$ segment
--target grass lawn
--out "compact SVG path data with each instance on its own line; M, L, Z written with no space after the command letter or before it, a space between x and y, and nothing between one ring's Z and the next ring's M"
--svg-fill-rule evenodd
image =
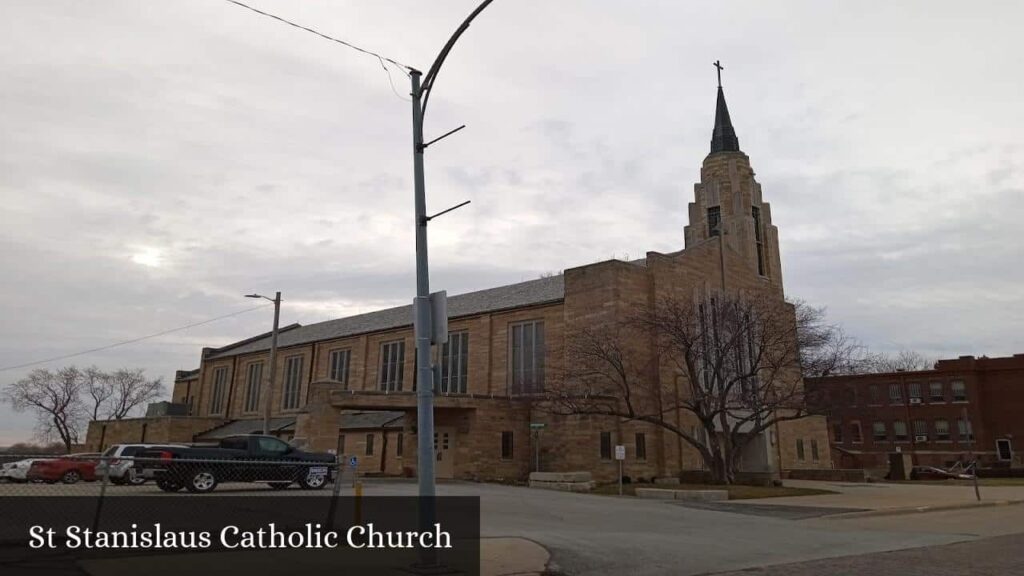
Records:
M720 490L724 489L728 491L730 500L796 496L805 496L836 493L831 491L815 489L790 487L772 487L737 485L723 485L689 484L670 485L643 483L623 484L623 495L635 496L635 488L658 488L678 490ZM592 492L597 494L612 495L618 495L618 483L600 485Z

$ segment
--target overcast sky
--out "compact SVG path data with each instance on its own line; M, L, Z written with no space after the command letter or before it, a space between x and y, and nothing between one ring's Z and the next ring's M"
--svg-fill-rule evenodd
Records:
M1024 251L1020 237L1024 211L1024 43L1019 30L1024 5L1016 1L714 2L575 0L497 0L460 41L438 78L425 125L428 139L464 123L469 128L429 149L426 161L428 204L431 213L467 199L473 204L431 223L431 287L457 293L525 280L598 260L682 249L686 208L712 133L716 59L723 61L726 94L742 149L750 156L780 232L786 294L828 307L830 316L876 350L915 349L935 357L1024 353ZM4 0L0 49L0 368L79 351L251 308L243 293L284 291L283 323L309 323L410 302L414 288L410 109L407 78L393 68L390 79L375 59L219 0L138 1ZM251 0L252 4L425 70L475 0L284 1ZM273 311L265 308L205 326L47 366L141 367L171 383L174 370L197 368L201 346L218 346L269 329ZM0 408L0 445L31 436L31 417ZM0 385L23 377L29 368L0 371Z

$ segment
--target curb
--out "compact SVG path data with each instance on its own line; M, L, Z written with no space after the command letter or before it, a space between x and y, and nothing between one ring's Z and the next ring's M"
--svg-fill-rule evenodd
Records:
M884 516L925 513L965 509L1015 505L1024 504L1024 500L999 500L997 501L988 501L913 507L894 508L862 511L837 514L820 517L824 519L837 520Z

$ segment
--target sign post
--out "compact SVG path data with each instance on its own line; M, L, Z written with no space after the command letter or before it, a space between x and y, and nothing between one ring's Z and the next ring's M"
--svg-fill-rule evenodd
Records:
M618 462L618 467L619 469L618 474L619 488L618 492L620 496L623 494L623 462L625 459L625 445L615 445L615 458Z

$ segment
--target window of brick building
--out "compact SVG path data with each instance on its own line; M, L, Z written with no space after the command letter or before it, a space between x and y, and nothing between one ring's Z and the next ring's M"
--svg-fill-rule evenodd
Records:
M942 382L931 382L929 385L929 402L936 403L945 401L944 391Z
M400 391L403 389L404 373L404 341L400 341L386 342L381 344L381 352L379 376L379 387L381 391Z
M350 354L350 350L346 349L340 350L331 350L329 358L329 369L328 378L333 381L343 384L343 389L348 389Z
M612 453L611 432L600 432L600 458L603 460L610 460L612 457Z
M501 435L501 459L508 460L513 458L514 449L513 440L514 439L512 431L503 431Z
M905 421L899 420L893 421L893 430L894 440L897 442L907 442L909 438L908 439L908 434L907 425Z
M954 402L967 402L966 387L964 381L953 381L951 384L951 390L952 398Z
M863 437L861 424L859 421L851 422L851 443L863 443Z
M917 382L913 382L908 384L908 395L912 403L919 403L922 399L922 388L921 383Z
M841 423L833 424L833 432L834 442L837 444L843 443L843 429Z
M879 388L877 385L870 385L869 388L869 401L872 405L876 405L881 403L881 398Z
M646 460L647 456L646 449L646 440L645 433L635 433L635 444L636 458L639 460Z
M944 419L934 420L934 425L935 437L937 441L949 441L950 439L949 421Z
M811 438L811 450L812 460L816 462L819 461L819 450L818 443L816 438Z
M225 399L227 386L228 372L228 367L218 367L213 374L213 387L210 408L210 414L219 414L223 412L225 408Z
M765 269L764 243L760 211L759 206L752 206L752 217L754 221L754 227L755 247L757 255L758 269L759 275L763 276L766 274Z
M796 453L797 459L801 461L805 460L805 456L804 441L801 437L796 440Z
M962 442L974 442L974 437L973 430L968 421L964 419L958 419L957 423L958 425L958 439Z
M510 325L509 384L509 391L512 395L537 393L544 391L544 368L545 352L544 325L542 321L532 321Z
M252 413L258 410L260 400L263 365L261 361L248 364L246 372L246 384L244 404L244 411Z
M443 345L442 354L440 393L445 394L467 394L468 378L469 332L449 332L448 342Z
M925 420L915 420L913 423L914 433L915 437L915 441L927 441L928 436L928 432L927 423Z
M337 444L337 454L341 455L345 454L346 446L346 438L344 434L339 434Z
M299 408L300 404L300 393L304 358L301 356L293 356L285 359L285 367L284 382L282 400L282 407L286 410Z
M404 454L404 433L398 432L396 440L396 456L401 458Z
M875 421L873 424L873 442L886 442L888 439L887 427L885 422L879 421Z
M889 398L891 403L896 404L901 404L903 401L903 394L902 387L900 383L890 383L889 386Z
M366 434L365 441L365 455L374 455L374 434Z

